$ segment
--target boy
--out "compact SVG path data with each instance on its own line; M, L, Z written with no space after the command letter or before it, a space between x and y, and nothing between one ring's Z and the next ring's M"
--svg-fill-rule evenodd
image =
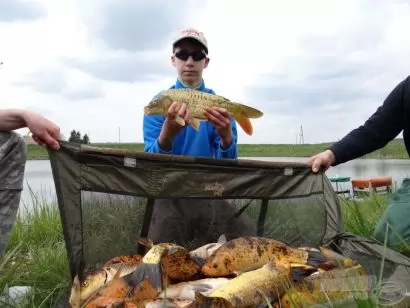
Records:
M143 125L145 152L180 155L198 156L237 159L237 135L236 122L230 118L226 110L222 108L207 108L204 113L209 121L201 121L199 131L194 130L189 124L189 112L185 104L174 102L169 108L167 116L144 116ZM255 235L256 227L243 215L235 218L236 210L227 202L223 200L197 200L193 201L188 199L170 200L159 200L155 201L154 210L148 236L154 243L163 242L175 242L184 246L193 248L216 240L223 233L229 238L244 235ZM184 29L173 43L171 61L177 72L177 82L170 88L190 88L214 94L213 90L205 87L202 72L209 65L208 48L208 43L202 32L192 29ZM187 125L182 127L174 120L177 115L185 119Z

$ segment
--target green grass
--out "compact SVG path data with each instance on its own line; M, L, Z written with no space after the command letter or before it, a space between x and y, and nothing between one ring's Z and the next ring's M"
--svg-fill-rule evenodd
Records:
M33 211L25 214L19 213L9 239L8 247L2 264L0 260L0 292L7 286L29 286L33 287L33 291L26 302L20 307L51 307L62 295L66 291L70 284L70 279L68 269L68 265L62 232L62 228L58 208L54 205L40 203L33 207Z
M362 235L371 238L375 227L386 209L390 196L391 195L373 195L368 197L367 197L360 201L341 199L341 206L346 230L354 234ZM400 246L393 248L410 257L410 244L401 239L400 238L393 226L389 226L388 233L393 233L398 237L400 242L402 242Z
M374 228L377 223L385 210L387 205L389 196L387 195L374 195L369 197L362 200L352 200L340 198L341 202L341 206L346 230L355 234L362 235L367 237L371 237L373 233Z
M239 157L309 157L322 151L329 147L332 143L320 143L318 144L239 144L238 147ZM408 155L405 148L404 143L402 139L395 139L383 148L373 152L363 157L364 158L391 159L408 159ZM143 143L94 143L93 146L128 149L139 151L143 151L144 147ZM28 159L32 160L43 159L48 159L48 155L45 149L37 145L27 145L28 151Z
M68 292L70 285L70 280L62 229L58 208L54 203L50 204L39 201L35 205L33 211L24 214L20 212L11 233L5 257L0 262L0 293L5 287L15 285L32 286L34 290L23 305L10 307L52 307L64 293ZM90 210L85 210L85 216L94 223L88 225L89 229L84 231L89 238L88 247L97 254L102 254L105 250L99 251L101 242L106 246L121 242L128 237L128 233L124 230L132 225L132 219L125 217L117 217L122 213L112 203L108 203L106 208L100 208L104 211L110 208L116 216L106 213L102 219ZM368 198L363 201L342 201L343 213L346 231L370 237L374 227L387 205L388 196L376 196ZM127 246L135 245L135 239L128 239ZM114 236L109 226L118 226ZM112 241L103 241L110 236ZM103 218L108 223L100 223ZM103 255L103 259L110 257Z

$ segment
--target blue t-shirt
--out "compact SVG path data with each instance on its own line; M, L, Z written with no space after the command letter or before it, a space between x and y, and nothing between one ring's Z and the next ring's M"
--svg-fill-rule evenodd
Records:
M171 148L168 152L161 149L158 142L158 138L160 134L165 117L157 115L148 116L144 114L143 121L144 152L168 154L194 156L198 156L216 158L224 158L237 159L237 131L235 119L231 119L232 135L232 141L227 149L222 149L219 135L213 125L207 121L200 121L199 131L197 131L190 125L183 127L174 140ZM204 81L202 81L197 90L215 94L213 90L205 87ZM170 88L187 88L178 78L177 83Z

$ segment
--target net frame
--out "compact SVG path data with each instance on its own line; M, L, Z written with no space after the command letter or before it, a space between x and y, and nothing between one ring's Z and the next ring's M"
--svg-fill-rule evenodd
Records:
M153 201L157 198L246 199L262 199L258 221L258 235L262 236L268 200L288 198L298 198L319 194L324 195L326 222L321 242L322 246L331 246L339 234L343 233L343 224L340 204L331 184L323 171L314 174L306 163L294 162L273 162L245 159L221 159L148 153L127 149L96 147L72 142L60 141L60 151L48 150L56 191L70 271L72 278L84 268L82 225L82 209L81 192L86 191L128 195L147 199L143 223L140 236L146 238L153 211ZM146 248L139 244L138 253L143 254Z

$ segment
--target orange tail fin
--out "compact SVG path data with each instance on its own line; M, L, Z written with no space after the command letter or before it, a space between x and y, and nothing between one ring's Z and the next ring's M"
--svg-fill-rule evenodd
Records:
M251 122L249 118L243 113L239 114L241 115L235 115L234 117L236 121L246 134L250 135L250 137L253 133L253 127Z

